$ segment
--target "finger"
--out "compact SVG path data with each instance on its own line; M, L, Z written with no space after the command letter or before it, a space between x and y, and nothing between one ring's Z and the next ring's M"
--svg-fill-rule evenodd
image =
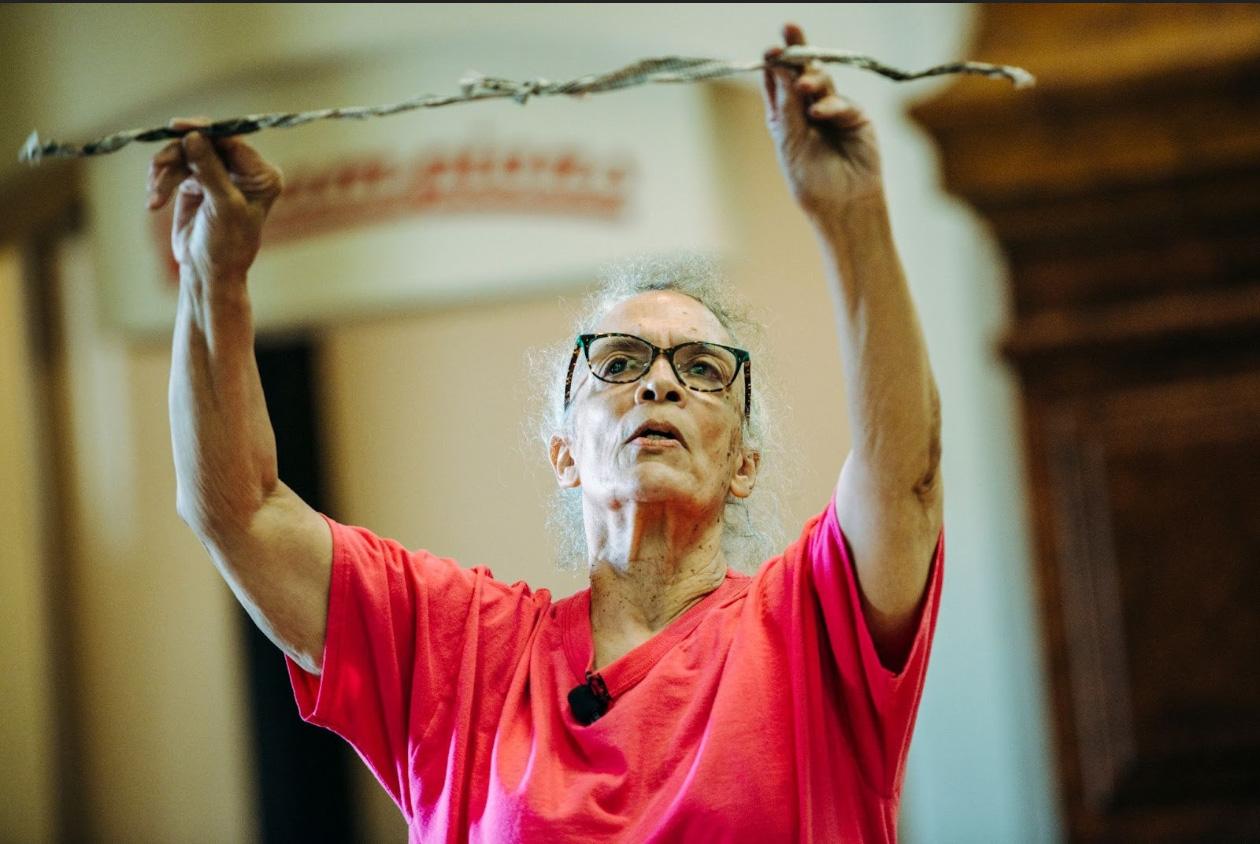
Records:
M791 135L806 129L804 110L806 105L803 94L798 90L795 83L801 72L798 68L772 63L784 50L776 47L766 51L767 66L765 73L765 82L767 97L767 119L784 125ZM788 23L783 30L783 36L788 46L804 44L803 35L797 25Z
M768 110L771 108L777 97L777 86L776 79L772 71L769 67L763 67L763 98Z
M796 87L797 72L794 68L778 65L767 69L774 87L767 87L771 95L767 105L770 118L778 121L788 128L789 132L794 132L805 128L805 109L814 98L803 93Z
M768 116L773 113L774 105L777 100L777 79L774 73L772 63L782 52L782 48L772 47L765 52L764 57L765 64L763 68L763 94Z
M174 166L183 166L182 147L178 141L172 141L163 147L151 160L146 181L146 203L150 208L159 207L164 204L164 200L154 205L163 176Z
M835 93L834 80L832 76L819 61L811 61L802 71L797 80L798 86L803 92L816 95L825 95Z
M802 73L796 80L795 85L798 91L804 94L812 96L821 96L831 93L832 81L827 73L811 68Z
M226 137L215 140L215 146L229 173L233 183L247 196L272 200L280 194L283 184L282 172L267 160L251 145L242 139L235 137Z
M782 67L768 66L763 69L763 81L765 104L768 118L777 120L782 118L782 113L786 103L791 96L791 91L793 84L793 79Z
M150 172L157 168L166 166L182 161L182 147L179 140L169 142L160 149L151 159Z
M193 177L182 182L176 195L172 228L172 235L186 228L191 222L205 199L205 194L200 184Z
M854 102L838 95L833 94L819 100L811 105L808 110L809 117L814 120L828 123L840 129L847 130L856 128L866 123L867 119L864 113Z
M227 201L233 199L238 193L229 176L228 171L212 143L198 132L192 132L182 139L184 156L189 168L212 201Z
M767 115L767 120L779 120L780 87L783 83L783 78L776 72L782 68L775 63L784 51L782 47L772 46L765 51L764 56L763 77L764 99Z
M147 205L150 210L155 210L164 206L178 187L192 176L191 171L181 161L161 169L151 183L148 195Z
M230 136L216 138L214 142L222 159L230 172L244 174L269 167L269 163L261 156L253 146L239 137Z

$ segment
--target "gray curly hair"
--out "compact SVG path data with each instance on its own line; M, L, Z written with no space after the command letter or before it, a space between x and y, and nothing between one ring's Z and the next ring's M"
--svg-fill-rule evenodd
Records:
M705 306L728 331L736 345L749 350L760 372L767 372L761 325L750 317L746 307L712 259L694 254L641 257L604 269L595 290L586 298L569 338L589 332L618 304L644 292L669 290L683 293ZM753 387L751 405L742 431L745 444L761 453L755 492L744 500L729 495L726 501L722 545L728 564L743 571L754 571L765 558L781 550L782 532L780 520L781 492L778 482L783 454L778 436L771 436L771 392L767 387L771 379L763 378ZM535 382L550 385L542 394L542 406L535 415L533 429L547 452L553 435L571 433L571 420L562 400L565 377L573 348L572 338L532 353L530 363ZM589 565L580 488L558 489L552 500L547 524L557 544L557 561L561 568L579 571Z

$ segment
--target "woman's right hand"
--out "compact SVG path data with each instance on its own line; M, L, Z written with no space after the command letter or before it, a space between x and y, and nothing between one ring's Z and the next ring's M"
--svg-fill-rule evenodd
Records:
M162 208L175 196L171 246L184 278L189 273L192 280L205 284L229 281L242 282L260 247L262 226L269 210L282 189L282 175L279 169L264 159L253 147L235 136L211 140L196 131L169 143L153 157L148 176L147 208L152 211ZM176 119L170 124L177 129L205 126L208 121L195 119Z

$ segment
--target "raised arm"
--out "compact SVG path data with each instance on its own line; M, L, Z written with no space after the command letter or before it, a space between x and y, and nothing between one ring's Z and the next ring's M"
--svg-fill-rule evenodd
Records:
M853 552L867 622L884 665L900 666L908 652L942 522L943 494L940 473L940 405L916 312L891 233L874 130L858 106L836 94L831 78L817 66L798 73L781 67L766 73L767 120L788 185L813 226L823 254L832 295L846 381L853 447L841 470L836 495L837 516ZM788 24L783 33L788 45L805 43L800 28Z
M172 245L181 269L174 337L169 405L177 485L177 511L198 536L236 596L265 634L308 672L320 673L331 575L331 536L323 519L278 479L275 443L254 356L254 330L246 274L258 251L263 220L281 189L281 174L244 141L232 138L212 142L195 133L168 145L154 157L149 174L148 208L156 210L175 198Z

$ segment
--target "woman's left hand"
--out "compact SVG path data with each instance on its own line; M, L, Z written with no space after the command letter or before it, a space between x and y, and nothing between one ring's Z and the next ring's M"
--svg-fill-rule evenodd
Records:
M873 127L865 114L855 103L836 93L832 78L816 61L802 69L778 65L768 66L764 72L767 121L784 175L795 198L807 214L816 219L823 219L845 211L854 201L882 198L883 189L878 148ZM787 24L782 32L787 46L805 45L803 31L796 24ZM781 47L773 47L766 51L766 60L772 60L783 51Z

